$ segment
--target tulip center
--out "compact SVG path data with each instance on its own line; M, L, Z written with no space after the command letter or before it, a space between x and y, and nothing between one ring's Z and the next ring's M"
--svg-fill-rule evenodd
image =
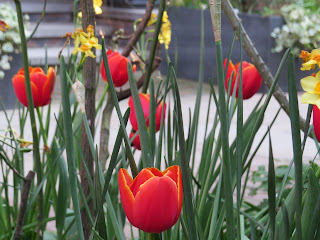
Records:
M320 82L318 82L315 87L314 89L315 93L320 94Z

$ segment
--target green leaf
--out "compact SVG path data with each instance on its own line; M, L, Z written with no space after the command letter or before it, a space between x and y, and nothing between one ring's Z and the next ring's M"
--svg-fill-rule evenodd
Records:
M80 205L78 197L77 189L77 172L75 158L73 142L72 122L71 117L69 97L68 93L68 89L65 64L63 55L61 57L60 63L61 79L62 101L63 111L64 131L64 135L66 147L67 159L69 175L70 186L71 190L71 195L72 197L76 223L80 239L82 240L84 239L80 209Z
M189 175L190 177L189 163L187 154L186 150L184 132L183 121L181 105L181 100L177 82L177 78L173 68L170 64L170 69L172 70L173 76L173 87L174 91L173 92L175 101L175 105L177 112L177 118L179 122L178 127L180 154L181 161L180 162L182 174L183 184L184 200L186 212L187 221L188 229L188 234L190 239L194 240L198 239L195 223L194 210L192 192Z
M271 141L270 132L269 133L269 158L268 177L268 197L269 209L269 213L271 229L271 239L274 239L275 227L276 206L276 181L275 177L274 160L273 156L272 145Z
M298 104L296 84L295 73L294 55L290 52L288 60L288 74L289 96L289 101L290 117L292 136L293 148L295 171L295 188L296 192L295 194L295 198L296 220L295 218L296 226L296 239L302 239L301 219L302 205L302 189L303 185L302 180L302 152L301 147L300 124L300 117Z
M308 182L308 186L305 199L301 218L302 226L302 238L304 239L312 239L313 237L314 236L309 236L309 238L307 238L307 236L309 232L314 234L314 230L316 229L311 230L310 227L313 224L312 219L316 222L313 218L316 209L314 208L316 207L319 196L320 191L320 187L317 179L312 169L310 167L309 171ZM319 215L319 212L317 212L317 215ZM317 216L318 220L319 222L319 216L318 218Z

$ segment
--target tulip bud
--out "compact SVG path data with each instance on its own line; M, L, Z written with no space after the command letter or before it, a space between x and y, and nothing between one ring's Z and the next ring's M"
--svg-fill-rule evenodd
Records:
M29 72L30 76L31 86L32 93L34 105L35 108L39 107L44 106L50 103L53 91L55 79L55 73L53 67L49 67L47 76L41 68L37 67L35 68L29 67ZM15 93L18 99L24 106L28 107L27 94L26 94L24 69L22 67L17 74L13 77L12 81Z
M313 121L314 131L317 139L320 143L320 109L316 106L318 105L313 105Z
M146 122L147 127L149 127L150 101L150 94L147 94L139 93L140 100ZM138 130L138 127L136 115L134 106L133 99L134 98L130 97L128 104L131 109L129 118L133 129L136 131ZM158 102L156 109L155 120L156 118L156 131L159 131L161 124L161 117L163 106L164 108L164 116L163 121L165 118L166 103L164 106L162 102Z
M128 82L128 76L127 65L128 61L131 61L129 59L123 56L118 52L110 50L107 50L107 55L110 71L115 88L116 87L120 87L124 85L124 84ZM108 82L104 65L104 61L102 60L101 64L101 68L100 70L102 78L107 82ZM137 71L136 70L136 65L132 65L133 72Z
M172 227L177 221L180 215L182 206L183 192L182 178L181 171L179 166L171 166L162 172L155 168L149 168L143 169L134 180L131 178L126 169L120 169L118 177L118 181L121 200L125 214L132 225L146 232L155 233L159 233Z
M243 60L242 65L242 72L243 94L243 99L248 99L252 97L259 89L262 83L262 78L254 65ZM228 88L228 82L231 81L231 95L232 95L235 83L237 79L237 82L236 97L238 97L238 90L240 74L239 72L240 62L235 65L233 65L232 61L230 61L226 75L225 85L226 91ZM227 59L225 59L224 64L224 68L226 67ZM230 80L232 73L233 71L233 78L231 79Z

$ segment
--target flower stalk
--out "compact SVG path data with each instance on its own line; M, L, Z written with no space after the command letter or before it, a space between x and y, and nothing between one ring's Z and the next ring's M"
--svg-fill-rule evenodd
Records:
M29 72L29 68L27 50L27 43L25 34L24 29L23 18L21 4L20 0L15 0L18 21L19 25L19 29L21 41L21 47L22 51L23 63L25 75L25 84L27 95L28 104L28 108L30 115L31 126L33 139L33 155L37 177L37 184L40 185L42 181L42 165L40 157L39 144L34 108L33 98L32 94L30 77ZM38 222L38 238L41 239L43 238L43 197L42 187L38 194L38 214L37 218Z

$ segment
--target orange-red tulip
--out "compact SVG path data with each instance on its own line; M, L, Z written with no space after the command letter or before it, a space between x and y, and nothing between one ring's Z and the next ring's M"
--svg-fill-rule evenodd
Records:
M150 103L150 94L147 94L139 93L140 100L142 107L145 119L146 119L146 123L147 127L149 127L149 123ZM163 107L164 107L164 115L163 120L164 122L166 109L166 104L163 106L163 102L158 102L158 104L156 108L155 116L156 122L156 131L159 131L161 124L161 116ZM135 110L132 95L129 100L128 104L131 109L129 118L133 129L136 131L138 130L138 126L137 121Z
M159 233L172 227L177 221L181 213L183 194L183 189L181 171L179 166L171 166L162 172L155 168L147 168L142 170L134 180L131 178L126 169L120 169L118 179L120 195L124 211L130 223L134 226L146 232L155 233Z
M107 53L108 60L110 71L115 88L116 87L120 87L124 85L124 84L128 82L127 62L131 60L123 56L118 52L110 50L108 50ZM100 72L103 79L107 82L108 82L105 69L104 66L104 61L102 60ZM136 65L132 66L134 73L136 70Z
M39 107L44 106L50 103L53 91L55 79L55 73L53 67L49 67L47 76L41 68L37 67L35 68L29 67L32 94L33 98L34 106L35 108ZM18 99L24 106L28 107L27 94L26 95L25 80L24 70L22 67L17 74L13 77L12 81L14 88L15 93Z
M320 142L320 109L316 106L318 105L313 105L313 124L316 137L319 142Z
M132 144L131 145L136 149L141 150L140 139L139 135L138 133L132 141ZM130 133L129 138L132 139L134 137L135 133Z
M262 78L254 65L243 60L242 65L242 71L243 93L243 99L248 99L252 97L259 89L262 83ZM228 68L226 75L225 86L226 89L228 89L228 81L232 81L231 89L231 93L232 95L233 91L237 76L239 67L240 67L240 62L235 65L234 66L231 60L230 60ZM236 92L236 97L238 97L239 78L238 80ZM225 59L224 64L224 68L226 67L227 59ZM231 79L232 71L233 73L233 79ZM237 77L240 77L240 73L239 76Z

